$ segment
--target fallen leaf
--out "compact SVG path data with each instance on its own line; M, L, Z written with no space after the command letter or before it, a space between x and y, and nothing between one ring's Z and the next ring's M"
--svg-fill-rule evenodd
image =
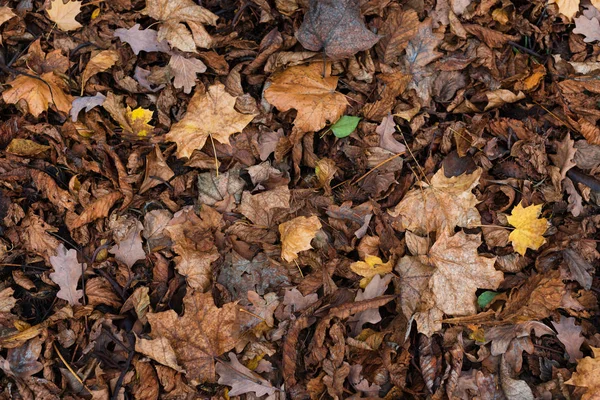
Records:
M393 276L391 273L384 276L376 274L370 281L363 290L359 290L355 298L355 301L369 300L384 295ZM359 312L349 319L349 322L355 324L352 331L355 336L361 332L365 323L375 324L381 321L381 316L378 308L373 308ZM392 269L390 265L390 273Z
M305 14L303 22L296 35L299 42L308 50L317 51L324 49L325 54L332 59L341 59L349 57L360 51L370 49L379 40L379 36L367 29L360 15L360 2L356 0L311 0L308 12Z
M273 313L280 303L278 296L274 293L266 293L263 297L254 291L248 291L247 298L252 305L248 307L250 312L261 318L264 323L271 329L274 325L274 320ZM255 324L262 321L257 319L254 315L251 319L255 320Z
M586 357L580 360L578 363L576 371L565 384L575 386L587 388L587 391L582 395L582 400L590 400L597 399L597 395L600 390L600 348L597 348L590 346L594 357Z
M44 153L51 148L50 146L46 146L38 143L31 140L18 138L13 138L4 151L8 152L6 153L13 154L18 156L27 157L34 157Z
M151 52L169 52L170 48L166 41L158 41L157 37L158 35L157 31L150 29L140 29L140 24L135 24L134 26L128 29L120 28L114 30L114 36L119 38L123 42L128 43L131 47L135 55L139 55L140 51Z
M101 197L96 199L86 207L80 215L74 215L73 220L67 220L67 225L70 230L77 229L97 219L108 216L109 211L116 202L122 197L121 192L111 192Z
M146 157L146 165L144 179L139 190L139 194L141 194L156 186L167 182L175 175L164 158L159 146L155 146L154 151L151 151Z
M150 340L142 338L137 338L135 345L135 351L145 355L153 359L161 364L171 368L179 372L185 372L177 363L177 359L174 351L168 340L164 337L160 337L155 339Z
M252 223L261 227L267 228L271 226L275 217L283 211L289 209L290 192L287 186L280 186L272 190L252 195L247 191L243 191L241 203L237 210L252 222Z
M198 217L192 209L188 207L176 213L173 218L164 229L165 234L170 237L173 242L173 249L178 255L175 259L177 272L186 277L187 284L194 289L205 291L209 286L212 279L212 263L219 258L219 254L214 242L212 230L213 227L210 220Z
M157 35L157 39L159 42L166 39L172 47L175 47L182 51L195 52L197 44L201 41L201 37L204 29L202 24L209 25L215 25L218 17L207 9L196 4L191 0L148 0L145 7L141 13L162 22Z
M12 10L11 8L5 6L1 6L0 9L0 25L4 24L4 23L13 18L17 16Z
M153 119L153 112L149 110L139 107L133 110L128 106L125 115L128 122L128 126L131 131L130 133L136 136L141 137L145 137L153 131L154 127L148 123Z
M504 355L502 355L500 363L500 379L502 390L507 399L534 400L535 398L531 389L525 381L514 379L510 376L510 372Z
M48 105L52 104L60 111L68 114L71 108L72 97L66 93L67 87L63 80L58 77L52 72L43 73L39 78L34 78L30 76L20 75L10 82L11 88L3 92L2 97L6 103L15 104L21 100L26 101L30 113L37 118L40 114L48 109Z
M499 326L495 326L485 331L484 343L491 343L491 354L495 356L501 355L506 353L512 341L515 339L526 337L530 337L532 329L536 336L540 337L544 335L552 335L555 333L546 325L537 321L527 321L521 323Z
M238 307L234 302L225 304L222 308L217 308L210 293L193 292L184 297L184 313L181 317L174 310L158 313L151 313L147 315L152 330L151 335L155 338L166 338L175 352L178 362L187 372L187 376L191 383L195 385L200 383L216 381L214 360L234 347L239 338Z
M50 279L54 282L59 285L60 289L56 295L58 298L66 300L70 305L81 305L80 301L83 296L83 290L76 289L80 281L83 271L87 266L79 262L77 258L77 252L75 249L67 250L62 243L56 248L56 256L50 256L50 262L55 272L49 274Z
M45 367L41 362L37 361L42 352L42 348L43 340L40 338L35 338L28 341L22 346L9 349L5 360L0 357L0 366L5 373L9 376L16 377L22 379L27 379L39 372Z
M574 19L575 25L573 32L584 36L584 42L589 43L594 42L600 40L600 22L597 18L593 18L589 19L582 15Z
M535 250L539 249L546 241L542 235L545 233L548 227L548 221L544 218L538 218L542 210L542 205L532 205L525 208L520 203L512 210L511 215L507 216L507 222L516 228L510 233L509 238L516 252L524 256L528 248Z
M254 117L254 114L242 114L234 110L236 98L228 94L225 90L225 86L221 84L216 84L209 87L208 92L203 94L197 91L190 101L187 111L182 120L174 124L164 139L177 143L177 158L190 157L193 151L202 148L209 137L223 144L229 144L229 136L237 132L241 132Z
M31 170L30 175L33 182L37 189L43 193L44 197L48 199L53 204L63 209L70 210L74 210L76 203L69 192L59 187L55 180L47 174L41 171L35 170Z
M314 63L304 66L294 66L273 75L270 86L265 91L264 96L267 101L282 111L287 111L293 108L297 110L297 115L294 121L294 129L301 133L308 132L315 132L325 127L328 121L332 122L340 119L348 104L344 95L335 91L339 78L330 76L331 72L331 64L327 63L325 67L325 76L323 76L323 64Z
M197 78L196 75L205 72L207 68L203 62L194 58L186 58L180 55L176 54L172 55L168 65L174 76L173 84L175 88L183 88L185 93L191 93L192 88L196 85Z
M391 272L393 267L391 259L385 263L378 256L367 255L364 261L355 262L350 265L350 269L357 274L364 277L360 282L360 287L365 289L374 276L378 275L382 276Z
M557 154L549 156L555 165L560 168L560 174L562 179L566 179L566 175L569 170L577 165L574 160L577 150L574 146L575 141L571 139L568 133L561 142L557 142Z
M473 227L481 224L479 213L475 207L478 202L471 190L478 185L482 170L478 169L470 174L463 174L456 177L446 178L443 167L432 177L430 185L423 183L424 188L411 190L397 206L388 213L393 217L398 218L398 227L402 230L409 230L421 236L433 231L453 231L456 226L465 227Z
M240 171L235 169L231 169L224 173L217 174L213 172L202 173L198 175L198 184L199 192L198 199L201 204L205 204L219 208L230 210L235 204L240 202L243 190L246 184L244 180L240 178Z
M547 4L557 4L559 12L565 16L570 22L577 13L579 9L580 0L549 0Z
M113 50L105 50L101 51L91 58L82 74L81 83L81 95L83 95L85 85L90 78L98 73L103 72L107 70L113 66L119 59L119 55L117 51Z
M80 12L82 1L74 1L68 0L65 4L63 0L51 0L50 4L50 8L46 10L50 20L54 22L58 27L60 29L67 32L73 30L79 29L82 25L74 19Z
M333 124L330 128L334 135L339 138L343 138L348 136L355 131L358 124L361 119L360 117L350 116L345 115L340 118L337 122Z
M282 247L281 254L282 259L288 262L292 262L298 258L298 253L312 248L310 243L322 226L317 216L306 217L301 216L280 224L279 229Z
M47 232L57 232L58 230L45 222L42 218L35 214L30 208L27 215L23 220L21 224L21 230L19 238L23 243L26 250L42 256L48 264L50 261L50 257L56 255L56 250L60 242L52 235Z
M229 355L230 363L219 361L216 366L216 371L219 375L218 383L224 385L231 386L231 390L227 394L233 396L254 392L256 397L267 395L272 395L277 390L270 383L240 363L234 353L230 351Z
M305 296L296 288L293 288L285 291L283 302L282 302L285 306L282 315L280 319L286 319L290 317L293 313L300 312L304 310L310 306L318 301L318 296L316 293L312 293Z
M404 153L406 150L406 146L398 142L393 136L396 131L396 124L393 115L387 115L382 121L380 125L376 129L376 133L380 134L379 146L386 150L390 151L397 154L400 153Z
M391 65L399 60L397 59L407 47L409 42L417 33L419 25L419 20L417 12L412 9L404 10L398 7L394 7L389 13L380 32L382 37L376 47L377 52L385 64Z
M561 315L559 323L553 321L552 324L558 333L557 337L560 341L565 346L570 362L574 363L583 358L583 354L580 349L582 344L586 339L581 335L582 327L575 324L575 318L571 317L567 318Z
M94 96L80 97L75 98L72 102L72 106L70 112L71 118L73 122L77 121L79 112L85 108L85 111L88 112L95 107L100 106L103 104L106 98L102 93L98 93Z
M116 244L108 250L109 252L115 255L115 259L122 262L130 268L139 260L145 259L146 255L142 245L141 232L143 229L143 224L139 221L134 219L120 218L115 221L110 221L109 226L115 233L115 238ZM119 230L121 231L117 236Z
M486 92L485 94L488 100L488 103L485 108L484 111L503 106L504 104L518 102L526 97L524 93L520 91L516 94L509 90L503 89L499 89L494 91Z

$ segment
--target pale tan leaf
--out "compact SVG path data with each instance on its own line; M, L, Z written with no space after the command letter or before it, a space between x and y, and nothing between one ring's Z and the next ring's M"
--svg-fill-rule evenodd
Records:
M107 70L113 66L119 59L119 55L117 51L113 50L103 50L98 53L91 58L82 74L81 82L81 86L82 96L85 85L90 78L98 73L103 72Z
M14 104L23 99L27 104L30 112L34 117L38 117L41 113L47 110L49 104L54 104L57 109L65 113L69 113L73 97L64 92L68 89L63 80L58 77L52 72L48 72L41 75L39 79L30 76L20 75L10 82L11 88L3 92L2 96L6 103Z
M58 27L60 29L64 31L69 31L79 29L82 25L74 19L80 12L82 1L73 1L69 0L65 3L61 0L52 0L50 3L50 8L46 10L50 20L54 22Z
M125 233L116 238L116 244L108 251L115 255L115 259L122 262L130 268L139 260L145 259L146 255L142 245L141 232L143 229L143 225L140 221L123 218L119 218L116 223L117 224L125 225ZM112 230L116 229L115 224L110 221L109 226Z
M551 4L557 4L559 12L565 16L566 16L569 21L576 15L579 9L580 0L549 0L548 3Z
M146 156L146 165L144 179L139 190L139 194L142 194L148 190L158 185L168 182L175 174L168 165L165 160L159 146L155 146L155 149Z
M281 256L285 261L290 262L298 258L298 253L312 248L310 243L322 226L317 216L306 217L298 217L279 225L279 229L282 245Z
M49 274L49 276L52 281L59 285L60 289L57 295L58 298L66 300L72 305L78 305L82 303L80 301L83 296L83 290L77 290L77 286L79 282L86 265L79 262L77 258L77 251L73 249L69 250L61 243L56 250L57 256L50 256L50 262L55 272Z
M137 339L135 345L135 350L149 357L158 362L179 372L185 372L177 363L177 359L174 351L168 340L164 337L160 337L151 340L140 338Z
M178 89L183 88L185 93L191 93L192 88L196 85L197 78L196 74L205 72L207 68L203 62L194 58L186 58L177 54L173 54L168 64L174 76L173 86Z

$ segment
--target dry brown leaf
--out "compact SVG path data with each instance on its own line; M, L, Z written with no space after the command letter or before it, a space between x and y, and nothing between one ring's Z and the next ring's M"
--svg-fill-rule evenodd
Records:
M133 219L128 219L123 217L113 221L109 221L109 226L114 232L115 239L116 243L113 247L109 249L109 252L115 255L115 259L122 262L130 268L139 260L145 259L146 255L142 245L141 232L143 229L143 225L140 221Z
M329 122L334 123L342 116L348 104L344 95L335 91L339 78L331 76L331 64L327 63L325 67L325 76L323 76L323 63L315 63L304 66L295 66L273 75L270 86L265 91L264 96L267 101L281 111L287 111L291 109L297 109L297 115L294 121L294 129L301 133L319 131Z
M43 112L47 110L49 104L54 104L58 110L68 114L71 108L73 97L66 93L67 87L63 80L58 77L52 72L48 72L41 75L39 79L24 75L20 75L10 82L11 88L3 92L2 96L6 103L15 104L21 100L23 100L27 103L29 111L36 118Z
M32 179L35 185L51 203L63 209L74 210L76 203L69 192L60 188L51 176L39 170L31 170L30 173Z
M577 150L574 146L575 141L570 138L570 134L567 133L562 141L556 143L557 149L557 154L549 156L555 165L560 168L560 174L562 179L566 179L566 175L569 170L577 165L574 160Z
M322 49L327 56L333 59L341 59L349 57L357 53L371 48L379 40L379 36L367 29L360 15L360 0L311 0L308 12L305 14L303 22L296 35L299 42L307 49L313 51L318 51Z
M407 47L409 42L417 34L419 23L418 13L411 9L405 10L395 6L389 13L380 32L383 37L376 46L377 53L385 64L393 64Z
M194 58L187 58L177 54L173 54L168 64L174 76L173 86L178 89L183 88L185 93L191 93L192 88L196 85L197 78L197 74L205 72L207 68L203 62Z
M53 236L47 232L56 232L59 230L47 224L41 217L33 213L33 209L29 208L27 216L23 220L21 224L20 240L23 242L24 246L27 250L39 255L42 255L47 263L50 264L50 257L55 255L60 242Z
M166 39L172 47L175 47L183 51L195 52L197 45L201 44L204 40L203 36L207 34L202 25L215 25L218 17L207 9L198 5L191 0L147 0L146 7L141 13L162 22L158 32L157 40L160 42Z
M68 0L66 3L62 0L51 0L50 4L50 8L46 10L50 20L54 22L58 28L64 31L69 31L79 29L82 25L74 19L80 12L82 1L74 1Z
M513 103L521 100L526 97L524 93L520 91L516 94L508 90L504 89L500 89L489 92L484 93L488 99L488 103L483 111L487 111L494 108L500 107L505 104L509 103Z
M98 73L103 72L107 70L113 66L119 59L119 55L117 51L113 50L103 50L98 53L91 58L82 74L81 83L81 95L83 95L85 85L90 78Z
M586 357L579 361L576 371L569 380L564 383L570 385L587 388L587 390L580 399L585 400L596 400L598 393L600 390L600 348L590 347L593 353L593 357Z
M209 137L223 144L229 144L229 137L236 132L240 132L254 119L254 114L241 114L234 109L236 98L226 93L224 85L218 83L210 86L207 93L196 92L189 103L187 111L183 119L173 125L164 139L177 143L177 158L190 157L193 151L202 148Z
M386 150L390 151L397 154L400 153L404 153L406 150L406 146L397 141L393 136L396 131L396 125L393 115L387 115L382 121L380 125L376 129L376 133L380 134L379 146Z
M135 351L145 355L153 359L161 364L171 368L179 372L185 372L177 363L177 359L174 351L168 340L164 337L158 337L158 338L150 340L142 338L137 338L135 345Z
M211 264L219 258L219 253L214 243L211 221L207 219L198 217L191 208L185 208L174 215L173 219L169 223L164 229L164 233L174 242L173 249L178 255L175 259L177 271L186 278L187 283L193 288L202 291L207 290L210 286L212 275L212 269Z
M74 215L71 220L67 219L67 225L70 230L77 229L97 219L106 217L112 207L122 196L120 192L111 192L95 200L86 207L80 215Z
M70 305L78 305L82 303L80 301L83 296L83 290L76 289L86 265L79 262L77 258L77 251L73 249L69 250L61 243L56 250L56 256L50 256L50 262L55 271L48 276L52 281L59 285L60 289L56 295L59 298L68 301Z
M261 377L240 363L235 354L231 351L228 355L231 362L219 362L216 366L216 371L220 377L217 383L224 385L231 386L231 390L227 393L231 396L236 396L254 391L256 397L267 395L272 395L277 390L271 383Z
M184 315L179 317L173 309L165 312L147 314L152 330L151 335L155 338L166 338L175 352L178 362L187 372L188 379L194 384L216 381L214 359L220 356L233 348L239 339L238 306L234 302L225 304L223 308L217 308L210 293L195 292L184 297Z
M0 25L4 24L4 23L13 18L17 16L12 10L11 8L5 6L1 6L0 9Z
M261 227L267 228L271 226L279 211L280 214L283 210L289 209L290 192L287 186L280 186L272 190L252 195L249 191L244 191L242 195L242 201L237 210L252 222L252 223Z
M574 363L583 358L583 354L580 349L582 344L587 339L581 334L582 326L575 325L575 318L571 317L567 318L561 315L559 323L553 321L552 324L558 333L557 337L565 347L565 349L569 357L570 362Z
M88 301L87 304L92 306L96 306L102 304L117 308L120 308L122 304L122 300L114 291L110 283L103 277L98 277L86 280L85 287L85 293Z
M146 157L146 165L144 179L139 190L139 194L141 194L156 186L167 182L175 175L164 158L159 146L155 146L154 151L151 151Z
M0 291L0 312L6 313L10 312L12 308L16 305L17 301L13 296L15 290L11 288L5 288Z
M301 216L286 222L279 225L279 229L282 245L281 256L285 261L290 262L298 258L298 253L312 248L310 243L322 226L317 216L305 217Z
M549 0L548 3L551 4L557 4L559 12L565 16L570 22L575 15L576 15L579 9L580 0Z
M465 227L472 227L481 224L479 212L474 208L478 201L471 191L474 187L478 185L482 170L478 169L470 174L463 174L457 177L446 178L443 167L432 177L430 185L422 183L423 189L413 189L404 198L389 214L393 217L399 218L398 227L402 230L409 230L421 235L434 231L453 231L456 226Z

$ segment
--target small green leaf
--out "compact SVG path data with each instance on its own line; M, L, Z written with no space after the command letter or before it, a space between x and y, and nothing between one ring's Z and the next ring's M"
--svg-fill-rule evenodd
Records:
M349 136L356 128L358 124L361 119L360 117L352 116L342 116L337 122L330 127L336 137L343 138Z
M479 295L477 301L480 308L483 309L489 304L492 302L495 297L499 294L498 292L490 291L486 291Z

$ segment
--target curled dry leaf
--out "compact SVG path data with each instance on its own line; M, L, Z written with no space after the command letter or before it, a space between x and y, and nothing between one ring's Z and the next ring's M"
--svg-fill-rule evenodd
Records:
M70 111L70 115L73 122L77 122L79 112L85 108L85 111L88 112L95 107L100 106L103 104L106 98L102 93L98 93L93 96L81 97L75 98L72 102L72 107Z
M55 271L48 276L52 281L59 285L60 289L56 296L67 301L72 305L79 305L83 296L83 290L76 289L86 265L79 262L77 258L77 251L73 249L69 250L61 243L56 250L56 256L50 256L50 262Z
M164 337L160 337L151 340L142 338L137 338L135 345L135 350L153 359L161 364L171 368L179 372L185 372L178 364L175 352L168 340Z
M159 147L155 146L154 150L149 153L146 158L146 165L144 179L140 187L139 192L141 194L158 185L168 182L175 174L168 165Z
M367 29L360 15L360 0L311 0L308 12L304 15L304 20L296 36L301 44L308 50L317 51L323 49L326 55L333 59L341 59L349 57L360 51L370 49L379 40L379 36Z
M339 78L331 76L331 63L326 63L325 68L325 73L323 77L323 63L313 63L305 66L295 66L273 75L270 86L264 92L265 99L281 111L287 111L291 109L296 109L298 113L294 122L294 129L301 133L319 131L329 122L334 122L340 119L347 107L348 103L344 95L335 91Z
M384 64L393 64L407 47L409 42L417 34L419 23L418 13L412 9L403 10L397 6L391 10L386 19L380 33L383 36L376 47L377 52L383 60Z
M177 143L177 158L190 157L193 151L202 148L209 137L223 144L229 144L229 136L237 132L241 132L254 117L254 114L241 114L234 109L236 98L228 94L225 90L225 86L221 84L216 84L209 87L206 93L196 92L190 102L186 113L183 119L172 126L170 132L165 136L166 140Z
M298 253L312 248L310 243L322 226L317 216L305 217L301 216L286 222L279 225L279 230L281 237L282 248L281 252L281 256L285 261L290 262L298 258Z
M277 390L270 383L240 363L234 353L230 352L229 355L230 363L219 361L216 366L216 371L220 376L218 383L232 387L228 394L231 396L236 396L247 393L252 392L258 397L266 395L272 395Z
M510 216L507 217L507 222L516 228L509 234L509 240L511 241L516 252L524 256L528 247L533 250L539 249L546 241L543 236L548 227L548 221L544 218L538 218L542 209L542 205L533 205L523 208L520 202L512 211Z
M456 177L446 178L443 166L433 177L430 184L423 184L424 188L411 190L397 206L388 213L393 217L398 218L397 227L402 230L409 230L422 235L434 231L453 231L456 226L465 227L473 227L481 224L479 213L475 206L478 202L471 190L478 185L482 170L478 169L470 174L466 173Z
M184 298L185 313L180 317L174 310L158 313L151 313L147 315L152 330L151 335L155 338L166 338L175 352L178 362L187 372L188 379L194 384L216 381L214 359L220 356L234 347L239 338L238 311L238 306L234 303L227 303L221 308L217 308L210 293L193 292Z
M83 95L85 85L90 78L98 73L103 72L107 70L113 66L119 59L119 55L117 51L113 50L103 50L98 53L91 58L82 74L81 85L81 95Z
M54 180L54 179L44 172L36 170L31 170L30 173L32 179L35 185L51 203L63 209L70 210L74 210L76 203L69 192L60 188Z
M74 215L72 219L67 219L67 225L70 230L77 229L99 218L107 217L112 206L123 196L118 192L111 192L95 200L86 207L80 215Z

